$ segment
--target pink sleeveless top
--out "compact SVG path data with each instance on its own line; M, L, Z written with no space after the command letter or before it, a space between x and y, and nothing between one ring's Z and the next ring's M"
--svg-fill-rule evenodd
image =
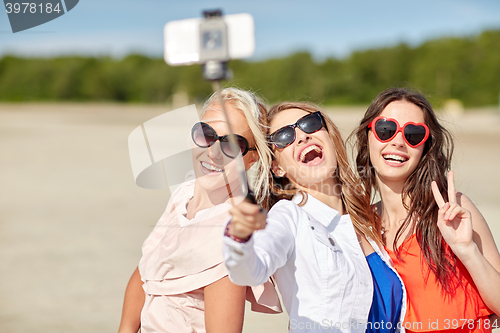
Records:
M139 264L140 275L144 283L143 288L146 294L160 296L177 295L190 292L206 286L228 275L224 262L222 252L222 244L223 230L230 216L228 212L231 206L228 202L197 212L194 218L190 220L186 218L186 205L194 194L195 179L183 184L173 193L164 213L151 233L145 241L142 248L143 255ZM259 312L278 313L282 311L277 293L272 283L268 281L263 285L247 289L247 298L252 304L252 309Z

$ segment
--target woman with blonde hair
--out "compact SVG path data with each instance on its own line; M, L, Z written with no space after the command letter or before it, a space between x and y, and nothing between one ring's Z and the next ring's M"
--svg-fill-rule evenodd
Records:
M242 331L245 297L254 303L256 309L265 312L280 312L279 301L273 287L249 290L245 287L235 285L228 278L221 251L223 223L229 216L228 212L235 197L243 194L238 192L241 187L227 182L242 181L235 167L236 157L241 155L246 171L252 166L260 173L271 158L263 132L267 108L252 93L234 88L227 88L220 92L221 96L214 94L205 104L200 122L194 125L191 132L193 144L192 155L195 178L184 183L173 193L164 213L142 247L143 255L127 287L119 333L136 332L140 328L142 332L190 333L194 332L237 333ZM257 201L262 202L268 193L258 180L255 193ZM220 104L222 98L237 146L233 145L229 137L228 125Z

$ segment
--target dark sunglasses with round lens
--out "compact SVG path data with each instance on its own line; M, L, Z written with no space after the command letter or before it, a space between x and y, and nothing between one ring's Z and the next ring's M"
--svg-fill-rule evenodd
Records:
M324 121L320 111L312 113L302 117L294 124L285 126L272 133L269 137L269 141L274 144L277 148L282 149L287 147L293 143L296 139L295 134L295 128L297 127L307 134L311 134L316 132L320 130L324 127Z
M194 125L191 131L191 136L194 143L199 147L203 148L207 148L213 146L219 139L221 149L224 154L231 158L235 158L241 151L242 156L246 155L248 151L255 151L257 148L250 148L247 139L240 135L234 135L237 147L231 144L230 140L229 135L218 136L215 130L209 125L203 122L199 122Z
M415 148L425 143L429 136L429 128L423 123L408 122L401 126L399 124L395 119L378 116L368 125L368 129L371 129L376 139L383 143L390 141L401 131L403 134L403 139L410 147Z

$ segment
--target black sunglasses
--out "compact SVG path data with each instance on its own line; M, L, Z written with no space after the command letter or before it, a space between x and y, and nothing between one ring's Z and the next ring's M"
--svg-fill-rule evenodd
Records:
M234 135L237 147L231 144L229 136L230 135L218 136L215 130L209 125L203 122L199 122L194 125L191 131L192 140L197 146L202 148L206 148L210 147L215 144L217 140L219 140L221 149L223 153L227 156L231 158L235 158L240 151L243 156L249 151L252 150L256 151L256 148L250 148L247 140L243 136L239 135Z
M324 121L320 111L318 111L311 114L302 117L294 124L285 126L272 133L269 137L270 142L272 142L276 147L281 149L286 147L292 144L295 140L295 128L297 127L307 134L311 134L316 132L320 130L324 127Z

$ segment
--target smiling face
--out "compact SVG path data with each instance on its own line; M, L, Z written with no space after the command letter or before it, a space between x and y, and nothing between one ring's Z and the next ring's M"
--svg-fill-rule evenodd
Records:
M370 130L368 134L368 141L370 152L370 161L376 172L379 181L386 182L399 182L404 183L409 176L416 168L422 156L424 150L425 144L413 148L406 143L403 137L403 133L399 132L392 140L384 143L380 142ZM404 101L394 101L386 106L380 115L389 118L393 118L402 126L408 122L421 123L425 123L423 111L416 105L410 102Z
M275 160L273 162L273 171L277 176L288 178L291 182L300 186L306 189L316 187L320 184L332 182L332 186L336 184L333 176L337 166L335 151L332 141L325 127L314 133L308 134L296 127L295 130L295 141L287 147L281 149L274 147ZM276 114L270 124L270 133L274 133L277 130L285 126L295 124L299 119L311 113L298 109L288 109Z
M230 158L223 153L220 146L220 141L218 140L210 147L204 149L193 144L193 161L194 169L197 179L197 183L202 187L208 190L214 190L225 186L226 184L222 172L224 168L228 182L240 181L236 166L235 159ZM229 103L225 104L231 128L233 133L244 137L248 141L250 149L256 146L246 118L241 112ZM218 136L228 135L229 131L223 112L218 104L213 104L207 108L200 121L212 126ZM258 153L255 151L248 151L243 158L246 171L258 160Z

